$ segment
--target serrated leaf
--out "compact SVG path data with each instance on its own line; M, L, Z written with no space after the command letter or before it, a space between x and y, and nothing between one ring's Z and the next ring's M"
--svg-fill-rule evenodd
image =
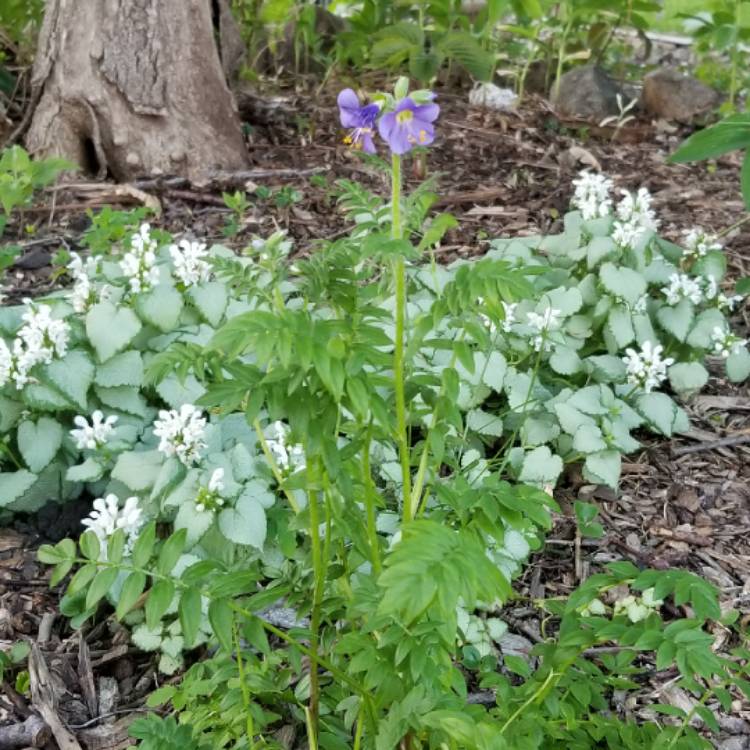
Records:
M694 306L688 299L682 299L679 303L674 306L664 305L657 312L657 320L664 330L670 333L680 341L684 341L687 337L694 319Z
M23 411L23 405L14 399L10 399L0 395L0 434L6 433L12 428Z
M156 387L157 392L166 403L172 408L177 409L184 404L189 403L195 404L206 392L204 388L196 378L191 374L190 374L182 381L175 375L169 375L158 383Z
M242 496L237 502L234 508L226 508L220 512L218 522L221 533L229 540L238 544L248 545L262 550L266 538L267 528L265 511L259 502L254 497Z
M691 330L687 337L686 342L690 347L706 349L710 348L712 344L711 338L715 328L725 328L725 319L722 313L716 308L710 308L697 315Z
M39 383L31 383L26 385L22 392L22 398L25 404L34 411L48 411L53 412L64 411L68 411L76 408L76 404L72 401L61 394L58 390Z
M626 367L621 358L613 355L602 355L598 356L590 356L583 361L592 367L592 373L597 379L610 383L624 381L627 372Z
M467 413L466 418L466 424L468 428L480 435L496 437L502 436L503 432L503 423L501 418L495 415L487 413L481 409L475 409Z
M584 477L589 481L599 484L604 484L616 489L620 477L621 467L621 456L619 452L614 450L603 450L601 451L587 455L584 466Z
M113 409L135 416L145 419L149 412L148 404L138 388L127 386L107 387L95 386L95 390L96 394L103 404Z
M18 448L28 468L35 473L39 473L51 463L61 446L63 438L63 430L58 421L49 417L40 417L36 423L30 420L25 420L18 426L17 437Z
M601 266L599 274L603 287L613 295L625 301L632 307L646 293L646 281L638 272L623 266L618 267L609 262Z
M119 455L111 474L111 478L121 482L135 492L142 492L152 488L160 472L164 458L157 450L150 451L129 451Z
M0 473L0 507L7 507L19 500L35 483L39 479L37 475L25 470L21 470L13 472L4 472Z
M70 350L63 359L55 360L44 368L44 378L55 388L79 407L83 411L87 411L87 397L89 388L93 380L95 369L94 365L86 354L79 350Z
M133 644L142 651L151 652L158 650L162 642L162 633L161 628L150 628L143 624L136 627L133 631L131 637Z
M104 471L104 467L96 459L89 457L81 464L69 467L66 472L66 480L72 482L94 482L101 478Z
M700 390L708 382L709 374L705 367L701 364L697 362L683 362L672 365L668 371L668 375L670 383L675 391L679 393L690 393Z
M129 350L113 357L103 364L99 365L96 369L94 381L97 385L108 388L122 386L129 386L139 388L143 385L144 375L144 369L141 354L135 350Z
M177 326L183 305L182 295L175 289L169 285L160 283L145 293L139 294L136 298L136 310L141 319L164 332L171 331Z
M573 448L580 453L589 454L605 450L607 446L602 436L601 430L596 425L581 425L576 431L573 440Z
M566 346L557 346L550 357L549 363L553 370L562 375L571 375L581 371L581 360L576 351Z
M109 302L102 302L93 306L86 315L86 333L97 354L100 362L105 362L128 345L141 329L142 325L136 314L129 308L116 306Z
M211 281L192 286L188 289L187 296L203 318L212 326L216 328L220 325L228 304L229 299L227 287L224 283L217 281Z
M187 502L181 503L174 521L174 526L175 530L185 529L187 536L187 542L189 546L196 544L212 525L214 520L214 514L208 511L199 512L196 508L194 502Z
M503 384L507 368L507 363L504 356L499 351L492 351L487 358L483 353L478 353L475 359L475 365L481 375L481 381L488 387L498 393L502 391Z
M631 313L625 305L614 305L609 312L607 322L607 327L614 339L619 349L621 349L628 345L635 337L635 332Z
M525 446L537 446L553 441L560 433L560 428L554 416L548 413L541 412L526 417L520 429L521 440Z
M649 393L638 396L636 404L638 412L644 417L645 421L654 427L660 432L668 437L672 435L676 428L679 417L678 407L668 395L661 393Z
M746 348L742 348L737 352L732 352L726 360L726 369L727 375L732 382L742 382L750 376L750 354Z
M564 467L560 456L554 455L547 446L541 446L525 454L519 478L521 482L532 484L555 484Z

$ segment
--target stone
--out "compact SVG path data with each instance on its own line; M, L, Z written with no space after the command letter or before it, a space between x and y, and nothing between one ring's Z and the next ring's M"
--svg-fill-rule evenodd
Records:
M574 116L598 121L606 117L620 114L620 107L617 100L618 93L625 105L628 101L627 96L622 87L597 65L587 65L570 70L561 76L557 90L553 92L553 102L560 113L567 116Z
M645 77L641 100L645 110L658 118L689 124L698 117L712 111L719 103L722 97L717 91L691 76L683 74L673 68L663 68L650 73Z

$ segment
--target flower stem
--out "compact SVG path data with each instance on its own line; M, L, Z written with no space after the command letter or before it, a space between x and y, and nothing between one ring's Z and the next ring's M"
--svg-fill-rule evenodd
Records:
M313 471L312 462L308 462L308 500L311 546L314 579L313 598L311 616L311 626L310 647L316 658L312 664L310 674L309 729L313 734L310 739L313 748L313 739L317 741L317 732L319 708L319 679L317 663L317 657L319 646L319 633L325 573L324 569L320 536L320 518L317 493Z
M260 421L256 418L253 422L253 426L264 454L268 462L274 476L279 486L284 493L293 511L297 514L300 512L299 506L292 492L284 488L284 479L275 460L266 440Z
M404 358L405 344L406 292L406 272L404 257L400 254L394 262L393 272L395 283L396 305L396 325L393 363L397 426L397 438L402 477L403 517L404 521L410 521L414 516L411 499L411 480L405 396ZM392 160L392 239L402 239L401 208L401 161L399 156L394 154Z

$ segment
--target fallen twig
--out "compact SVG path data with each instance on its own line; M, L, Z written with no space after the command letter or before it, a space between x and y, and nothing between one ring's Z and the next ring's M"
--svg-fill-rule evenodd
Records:
M52 734L46 723L38 715L31 715L22 723L4 726L0 727L0 750L18 750L22 748L44 748L51 738Z
M693 453L708 451L725 447L731 447L740 445L750 443L750 433L735 435L694 445L675 448L671 451L673 456L680 456Z

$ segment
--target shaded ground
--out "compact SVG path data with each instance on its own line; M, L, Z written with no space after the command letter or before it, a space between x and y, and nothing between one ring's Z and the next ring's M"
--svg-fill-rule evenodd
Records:
M501 115L467 108L463 96L441 94L440 137L429 157L441 209L453 211L460 223L439 251L442 260L483 254L489 239L504 235L556 231L571 194L570 180L583 166L599 166L622 187L646 186L653 192L664 236L676 240L693 224L719 232L744 217L738 182L739 158L732 154L713 165L665 165L665 159L687 133L641 121L619 132L600 132L585 123L560 122L542 101L528 101L518 114ZM708 578L720 588L723 606L739 609L744 628L750 620L750 445L711 449L712 440L750 433L750 391L713 376L705 393L685 405L692 417L692 433L669 441L646 438L644 449L625 463L620 493L584 485L574 469L556 495L563 510L544 552L537 556L522 579L522 592L534 598L566 594L602 562L625 558L645 566L686 568ZM0 646L39 633L49 662L65 686L61 714L83 738L92 718L122 710L129 713L155 685L155 672L149 658L129 647L125 633L106 620L86 631L91 668L80 665L80 645L59 616L57 594L46 589L47 572L34 561L34 550L46 532L61 536L77 531L83 507L52 508L12 530L0 531ZM333 238L346 231L330 189L337 178L357 179L376 187L383 177L341 145L332 94L288 101L271 124L254 126L249 135L255 169L318 170L318 175L254 180L259 186L296 188L302 198L291 206L277 208L273 199L251 207L239 236L224 241L240 249L252 233L267 234L278 226L288 229L300 253L313 252L316 240ZM39 226L11 278L10 299L43 292L53 284L49 259L62 246L74 250L86 225L85 208L115 201L108 185L49 192L19 223ZM164 213L157 223L177 234L187 229L206 240L220 240L228 214L218 190L163 184L142 189L159 199ZM577 539L571 506L577 497L597 500L607 534L600 540ZM538 612L527 605L504 610L521 651L541 636ZM641 700L621 710L648 719L644 703L684 701L664 673L651 675ZM750 747L750 707L737 704L735 715L722 718L725 750ZM750 223L726 237L731 277L747 276L750 265ZM28 702L4 682L0 697L0 720L22 716ZM734 325L743 336L748 334L748 309L737 311ZM120 696L111 707L96 704L114 684ZM87 747L118 747L111 727L106 745L87 739ZM721 631L722 648L729 647L729 631Z

